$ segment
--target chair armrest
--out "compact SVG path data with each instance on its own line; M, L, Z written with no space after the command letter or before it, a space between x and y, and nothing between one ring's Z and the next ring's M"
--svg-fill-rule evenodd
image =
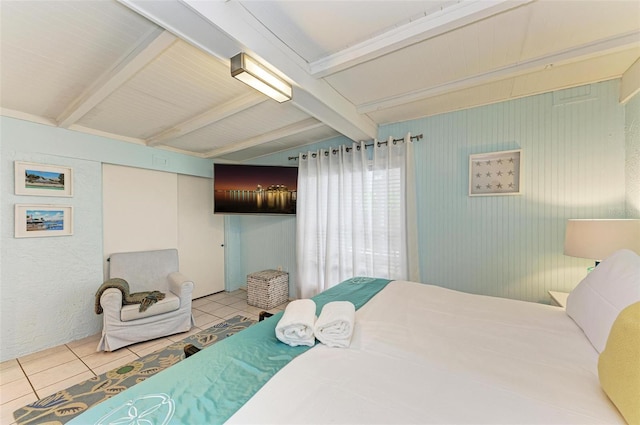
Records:
M118 322L120 319L120 313L122 306L122 292L115 288L107 288L102 294L100 298L100 304L103 310L103 315L115 318Z
M194 287L194 282L179 272L174 272L169 274L169 289L182 300L186 298L191 299L191 295L193 291Z

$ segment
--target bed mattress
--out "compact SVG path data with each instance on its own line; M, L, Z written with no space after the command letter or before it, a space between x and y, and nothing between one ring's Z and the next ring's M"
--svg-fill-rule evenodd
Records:
M624 423L623 419L599 386L597 372L598 354L581 330L561 308L540 304L463 293L434 286L404 281L393 281L357 312L354 335L349 349L331 348L319 345L296 358L280 371L229 419L228 423L240 424L273 423L341 423L350 424L399 423L498 423L581 424Z

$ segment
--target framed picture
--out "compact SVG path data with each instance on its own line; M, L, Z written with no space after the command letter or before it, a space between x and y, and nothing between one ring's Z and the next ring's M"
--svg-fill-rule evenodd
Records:
M37 205L15 204L15 238L35 237L68 236L73 234L73 206L47 205Z
M469 196L481 196L514 195L520 194L521 182L520 183L521 171L521 150L510 150L506 151L470 155L469 162Z
M15 195L22 195L48 196L65 197L71 197L73 194L72 189L73 183L72 168L52 165L23 162L15 161Z

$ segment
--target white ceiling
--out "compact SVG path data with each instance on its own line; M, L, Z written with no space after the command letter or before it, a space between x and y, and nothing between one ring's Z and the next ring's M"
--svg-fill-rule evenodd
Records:
M3 115L218 160L242 161L343 135L356 141L375 138L378 126L619 77L640 57L640 2L633 0L567 1L557 0L380 1L254 0L202 1L191 0L18 1L1 0L0 106ZM260 59L294 86L293 101L279 104L230 77L229 58L242 51Z

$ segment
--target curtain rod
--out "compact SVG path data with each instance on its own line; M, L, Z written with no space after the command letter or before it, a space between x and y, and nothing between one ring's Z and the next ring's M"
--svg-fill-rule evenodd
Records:
M368 147L374 146L376 143L378 147L388 144L389 140L385 141L379 141L374 143L364 144L365 149ZM419 134L415 136L410 136L410 140L414 140L417 141L423 139L423 134ZM404 138L399 138L397 139L392 139L391 142L395 143L400 141L404 141ZM297 156L290 156L287 160L297 160L300 158ZM333 154L338 153L338 148L330 148ZM347 152L353 148L347 146L346 150ZM325 156L328 156L329 150L325 151ZM303 154L303 159L306 159L306 154ZM359 150L360 148L358 145L357 149Z

